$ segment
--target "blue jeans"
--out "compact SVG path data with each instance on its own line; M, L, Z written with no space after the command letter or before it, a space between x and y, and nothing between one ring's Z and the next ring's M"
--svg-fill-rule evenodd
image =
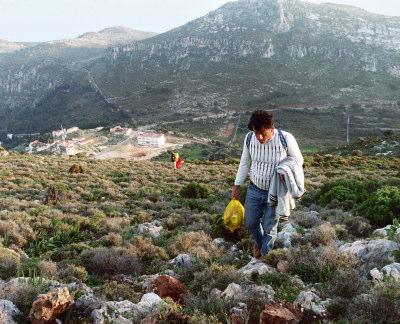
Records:
M277 236L277 230L279 217L276 217L275 208L268 205L268 191L260 189L251 183L248 188L245 203L245 225L250 233L252 238L261 250L261 254L264 255L274 248L273 246Z

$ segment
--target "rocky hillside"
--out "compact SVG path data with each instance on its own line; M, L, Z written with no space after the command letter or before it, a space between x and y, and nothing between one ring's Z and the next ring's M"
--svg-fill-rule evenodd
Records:
M66 83L77 82L85 85L89 84L103 95L106 101L114 103L133 118L144 122L162 118L174 119L181 114L195 114L235 107L243 108L268 104L309 103L327 104L341 102L377 100L395 100L400 87L400 18L376 15L354 7L330 4L314 4L292 0L239 0L225 5L203 17L158 36L138 42L112 47L105 54L95 51L90 53L71 45L107 39L104 35L84 35L69 44L48 45L21 52L16 56L0 56L1 76L0 88L1 110L8 110L1 118L10 130L22 127L13 126L17 119L26 120L19 112L23 110L35 110L38 100L45 101L49 92ZM41 58L33 62L30 58L32 54ZM62 53L63 61L59 62L57 53ZM70 96L75 97L80 95L72 91ZM10 61L19 63L10 67ZM42 130L39 125L35 130Z
M306 184L308 192L288 221L281 224L274 251L259 260L250 258L252 246L246 231L227 233L221 221L237 165L211 162L187 163L179 170L173 170L168 162L133 162L121 160L97 161L81 158L34 156L11 153L0 158L0 322L13 323L41 322L67 319L71 323L141 323L179 323L261 323L269 323L278 316L283 322L293 319L303 324L322 321L349 322L397 323L400 313L398 302L400 295L400 226L396 218L400 218L399 158L381 157L347 157L316 155L306 157Z
M102 123L127 118L124 114L102 95L101 91L97 86L90 73L85 67L89 62L104 55L108 47L132 43L155 35L154 33L144 32L122 27L114 27L105 29L99 32L86 33L74 39L41 43L30 46L6 42L7 46L0 44L0 48L9 49L8 53L0 54L0 130L29 132L33 129L42 131L51 130L64 115L73 116L70 112L77 109L86 113L79 117L81 126L85 127L91 125L95 119L97 125L96 117L100 118ZM41 117L38 124L31 119L32 115ZM100 107L99 114L91 115L91 110ZM11 52L11 48L22 48L17 51ZM106 107L107 112L103 114L103 107ZM71 123L74 121L67 117L67 121Z

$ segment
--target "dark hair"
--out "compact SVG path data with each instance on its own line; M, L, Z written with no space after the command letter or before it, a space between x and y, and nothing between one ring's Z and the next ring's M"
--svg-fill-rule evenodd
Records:
M269 129L274 128L275 122L274 123L274 118L272 113L264 110L257 110L252 113L248 126L249 130L253 131L253 129L257 131L259 131L263 128L265 128Z

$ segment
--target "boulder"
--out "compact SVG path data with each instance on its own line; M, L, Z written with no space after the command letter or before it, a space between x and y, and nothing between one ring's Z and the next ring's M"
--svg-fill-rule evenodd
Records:
M400 263L394 263L384 266L381 271L386 275L391 277L396 281L400 281Z
M400 281L400 263L393 263L388 265L387 265L380 270L382 271L380 271L376 268L372 269L370 272L371 277L376 281L380 281L384 280L385 276L387 277L391 277L392 279L396 281Z
M148 293L144 295L138 305L126 300L118 302L112 301L103 303L99 309L96 309L90 314L94 324L116 323L127 324L139 323L144 318L150 315L158 313L159 309L165 304L159 296L154 293Z
M16 323L15 318L17 316L19 316L23 314L21 312L11 301L7 300L0 300L0 323L3 323L12 324Z
M152 283L153 291L159 295L162 298L170 297L176 302L181 302L182 298L187 292L186 286L177 279L173 277L166 275L161 275L156 278Z
M391 227L393 225L387 225L386 227L374 230L372 234L373 237L384 238L388 236L388 231Z
M136 283L141 287L143 291L148 292L153 292L153 283L155 279L160 275L156 274L153 274L155 275L143 275L137 278L137 279Z
M154 238L156 238L160 236L161 234L161 230L163 229L159 220L156 220L150 223L144 223L139 225L138 228L138 233L140 234Z
M247 305L244 303L240 303L236 306L231 308L230 312L230 316L231 324L245 324L248 317L249 316L248 311Z
M170 264L175 266L178 267L190 268L192 265L192 257L188 254L180 254L173 259L169 261Z
M222 292L221 297L222 298L226 301L232 301L237 299L241 300L245 299L244 292L244 291L241 286L235 283L230 283L224 291Z
M239 273L243 275L250 276L255 273L259 274L257 275L262 275L266 273L273 273L277 271L272 267L266 264L259 259L255 258L252 258L248 264L238 270L238 274Z
M29 317L32 324L37 324L50 323L55 321L57 317L58 317L64 313L70 308L74 301L73 297L69 292L68 288L64 287L65 288L58 288L54 289L48 293L39 295L35 301L33 302Z
M394 262L394 259L392 255L392 251L400 249L400 244L392 241L381 239L376 240L362 240L356 241L352 243L348 243L340 246L339 250L342 252L347 253L354 255L359 259L366 264L370 265L377 264L385 262Z
M281 244L284 248L288 248L292 246L292 237L298 234L295 228L291 223L288 222L283 225L282 229L278 232L277 237L277 244Z
M317 315L322 317L326 315L326 307L330 300L322 301L320 297L317 295L311 290L307 290L305 291L301 291L298 296L294 304L299 307L306 310L310 311Z
M253 299L261 299L267 302L273 301L274 294L274 290L268 285L264 286L250 285L243 287L235 283L231 283L220 295L225 302L229 302L234 304L242 302L246 302Z
M224 239L225 238L216 238L211 242L217 246L222 246L226 243Z
M260 324L295 324L300 323L303 315L301 311L296 307L292 304L285 305L275 304L268 304L262 312L260 316Z

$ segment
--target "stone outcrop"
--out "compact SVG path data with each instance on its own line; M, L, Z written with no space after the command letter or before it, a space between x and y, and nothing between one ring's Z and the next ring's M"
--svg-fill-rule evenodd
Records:
M70 308L74 301L74 299L67 287L63 288L57 288L53 290L46 294L39 295L37 299L33 302L29 317L32 324L36 324L51 323L55 321L58 317L64 313Z

